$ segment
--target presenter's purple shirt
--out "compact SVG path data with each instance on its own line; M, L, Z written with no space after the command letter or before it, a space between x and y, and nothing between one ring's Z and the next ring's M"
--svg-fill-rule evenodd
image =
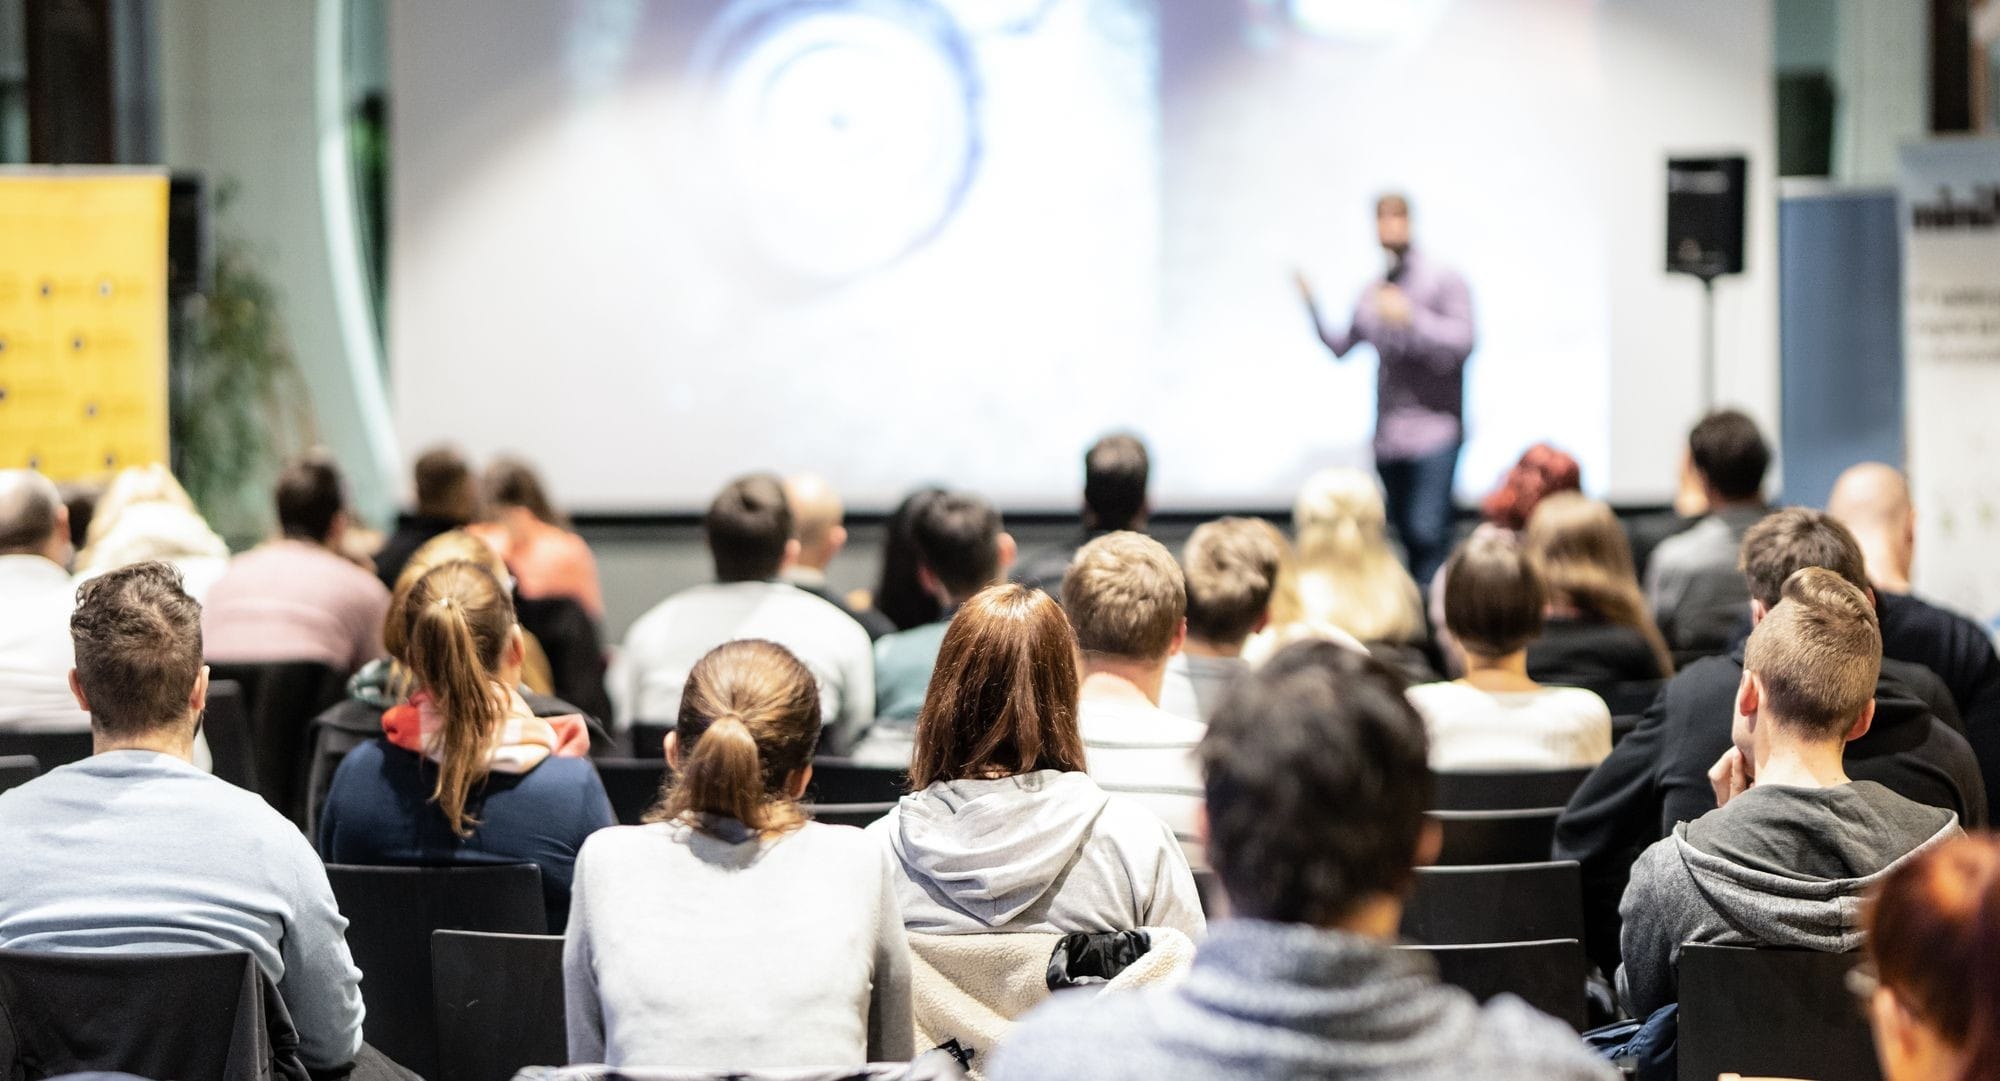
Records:
M1377 460L1409 460L1444 452L1463 440L1463 368L1476 342L1470 294L1461 276L1412 249L1406 253L1398 284L1412 304L1411 322L1406 326L1391 326L1381 317L1376 294L1387 282L1385 277L1364 288L1347 327L1329 327L1315 307L1313 314L1320 337L1338 358L1363 341L1373 345L1379 357L1377 419L1373 450Z

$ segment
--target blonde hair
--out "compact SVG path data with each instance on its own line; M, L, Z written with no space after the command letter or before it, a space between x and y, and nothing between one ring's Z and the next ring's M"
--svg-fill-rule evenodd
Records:
M1182 569L1163 545L1141 534L1122 530L1101 536L1079 550L1063 578L1061 602L1084 654L1143 661L1163 660L1169 653L1186 612L1187 594Z
M228 558L228 545L208 527L188 493L164 465L157 464L129 467L119 472L97 502L82 550L76 555L75 568L79 574L97 573L138 562L196 557Z
M1313 475L1301 488L1294 507L1300 609L1304 620L1336 625L1363 642L1409 642L1423 637L1424 621L1418 587L1388 544L1383 496L1374 478L1354 468L1334 468Z
M1756 626L1745 649L1744 669L1761 680L1765 693L1764 706L1777 721L1808 737L1823 739L1839 737L1859 717L1876 692L1883 646L1876 612L1867 594L1835 571L1809 566L1793 573L1782 585L1781 599Z
M1259 519L1225 517L1196 527L1183 548L1182 562L1187 592L1187 617L1190 637L1234 646L1246 639L1269 614L1281 567L1286 563L1286 546L1277 530Z
M516 622L512 602L498 580L485 567L463 560L434 567L398 592L391 624L399 630L398 643L411 677L427 692L442 721L438 746L429 749L439 760L438 779L432 795L458 837L468 837L477 823L466 808L472 786L487 775L489 746L507 707L507 697L495 682Z
M669 782L662 804L645 816L649 822L682 820L698 828L706 828L705 815L730 818L759 833L781 832L802 826L806 816L785 789L790 777L811 764L821 729L821 707L817 683L810 671L785 647L766 640L746 639L723 644L702 657L691 671L683 691L676 730L681 759L676 777Z
M398 615L406 593L429 571L449 563L468 562L486 571L511 595L512 580L504 561L491 545L468 531L455 529L437 535L418 548L406 562L395 583L384 627L384 648L392 663L389 690L399 700L407 698L413 687L406 659L405 630ZM523 627L524 655L522 681L530 690L543 694L553 694L553 680L547 656L534 636Z
M1569 491L1546 496L1536 507L1527 524L1524 538L1528 554L1538 566L1552 604L1570 607L1583 617L1634 629L1644 637L1664 678L1673 674L1672 654L1651 615L1638 582L1629 541L1614 511L1606 504Z

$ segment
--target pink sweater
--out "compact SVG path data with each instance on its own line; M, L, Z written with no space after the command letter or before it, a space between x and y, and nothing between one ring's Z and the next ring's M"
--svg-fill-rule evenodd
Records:
M205 657L216 662L262 662L314 660L348 672L383 654L382 632L391 595L373 574L322 547L297 540L279 540L236 556L226 573L211 587L202 613Z

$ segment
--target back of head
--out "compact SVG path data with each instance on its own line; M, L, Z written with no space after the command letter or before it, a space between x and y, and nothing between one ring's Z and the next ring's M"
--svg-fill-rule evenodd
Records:
M431 539L418 548L406 562L395 583L384 635L385 649L389 656L399 661L405 661L404 630L397 616L409 591L431 570L449 563L468 561L486 571L511 595L512 579L501 558L491 545L465 530L450 530Z
M999 512L984 499L971 493L949 492L927 501L915 514L912 524L912 535L922 561L952 598L966 598L995 582L1000 572L999 539L1002 527Z
M787 478L784 482L787 501L793 520L795 534L803 550L810 553L824 551L830 547L836 531L843 527L844 509L838 493L825 479L816 475L803 474Z
M1138 533L1118 532L1096 538L1077 552L1063 578L1062 603L1084 655L1148 663L1166 660L1186 613L1187 597L1184 576L1173 556L1160 543Z
M1305 616L1334 623L1363 641L1406 641L1422 636L1423 620L1417 586L1388 543L1383 495L1376 478L1356 468L1333 468L1312 475L1301 488L1293 507L1300 581L1314 583L1331 609L1321 611L1308 604Z
M1329 642L1305 641L1287 646L1260 668L1235 681L1218 704L1198 750L1206 778L1208 854L1237 915L1329 927L1375 895L1397 892L1409 883L1432 787L1424 723L1403 696L1404 684L1381 663Z
M1827 513L1856 533L1900 533L1907 529L1912 511L1911 497L1907 480L1900 471L1884 463L1866 462L1848 468L1839 476L1828 498Z
M1524 528L1540 501L1555 493L1581 491L1580 466L1571 455L1546 443L1531 446L1482 503L1482 515L1489 522L1515 532Z
M1136 436L1125 432L1104 436L1090 447L1085 456L1084 506L1091 528L1101 531L1129 530L1143 526L1146 515L1150 460L1145 444Z
M1894 996L1898 1003L1958 1054L1964 1067L1957 1081L1983 1081L2000 1076L2000 966L1993 962L2000 953L2000 842L1991 833L1954 839L1903 864L1888 875L1865 911L1866 947L1882 990Z
M963 604L947 628L918 720L910 773L913 790L941 781L1012 776L1042 769L1081 771L1085 768L1084 748L1077 724L1079 681L1076 640L1060 606L1045 593L1010 583L987 588Z
M388 619L397 632L400 658L442 722L433 751L441 762L434 796L456 833L466 837L475 823L465 808L472 785L485 775L492 736L504 713L509 689L497 684L517 623L511 599L501 582L479 564L463 561L444 563L425 572L405 589L399 588Z
M521 508L543 523L567 528L567 519L553 505L539 476L527 462L517 458L503 457L495 460L487 468L482 479L483 495L488 509Z
M453 448L440 446L429 449L419 456L414 464L413 473L417 514L462 524L470 521L476 510L474 484L471 469L463 457Z
M788 545L794 535L794 526L782 481L772 474L754 474L733 480L715 497L704 518L704 530L719 582L763 581L776 577L784 563Z
M922 561L914 535L914 523L923 506L945 493L940 487L925 487L910 493L892 512L886 522L881 570L874 596L874 607L901 631L933 622L940 616L939 602L923 586L918 572Z
M1734 501L1754 500L1760 496L1763 481L1771 459L1771 451L1754 421L1739 410L1722 410L1708 415L1695 426L1689 437L1689 452L1693 466L1722 499Z
M345 507L344 485L338 467L330 458L314 455L292 462L278 477L275 489L275 505L281 534L287 538L323 544L331 538L335 524Z
M49 547L61 518L60 508L64 506L57 487L46 477L33 469L0 470L0 554L41 554Z
M1766 516L1746 532L1740 549L1739 566L1745 576L1751 598L1769 609L1778 603L1785 584L1800 568L1817 567L1831 570L1858 588L1869 589L1864 557L1857 540L1847 528L1824 513L1803 508L1787 508Z
M1447 629L1468 654L1491 658L1504 658L1527 647L1542 632L1547 591L1533 561L1519 545L1504 537L1476 534L1458 547L1445 567L1444 617Z
M1567 606L1586 618L1633 628L1645 636L1665 675L1672 671L1672 657L1648 609L1638 581L1627 534L1610 505L1570 492L1555 493L1537 504L1523 535L1527 553L1541 575L1551 604Z
M1312 564L1338 560L1369 548L1388 552L1384 497L1377 481L1361 470L1341 467L1323 470L1311 476L1301 487L1294 504L1293 515L1301 562Z
M189 701L202 668L201 607L183 590L180 572L164 562L143 562L114 569L81 585L70 623L76 675L89 702L93 731L113 739L130 739L190 723Z
M811 672L786 648L766 640L747 639L727 643L707 653L693 668L683 690L676 732L681 764L661 806L648 814L647 821L685 820L699 827L708 815L732 819L755 831L766 832L796 828L805 818L787 791L788 780L811 763L822 727L819 689Z
M1754 628L1745 650L1744 669L1763 683L1762 711L1799 735L1816 740L1844 740L1845 734L1874 698L1882 654L1882 641L1875 611L1866 593L1841 575L1817 566L1797 570L1781 587L1781 599Z
M1232 646L1240 645L1256 628L1269 611L1285 554L1280 535L1267 523L1250 518L1228 517L1198 526L1183 548L1182 561L1186 584L1186 617L1191 638Z

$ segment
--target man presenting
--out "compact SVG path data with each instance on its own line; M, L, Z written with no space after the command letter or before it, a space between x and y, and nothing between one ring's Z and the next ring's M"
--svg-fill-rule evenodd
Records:
M1457 273L1411 248L1408 200L1400 194L1386 194L1376 201L1377 236L1388 257L1384 276L1364 289L1345 328L1328 326L1302 273L1294 276L1323 342L1340 358L1360 342L1372 343L1378 355L1377 419L1373 448L1390 522L1406 549L1413 576L1428 584L1449 551L1452 527L1452 486L1463 435L1463 368L1476 340L1468 287Z

